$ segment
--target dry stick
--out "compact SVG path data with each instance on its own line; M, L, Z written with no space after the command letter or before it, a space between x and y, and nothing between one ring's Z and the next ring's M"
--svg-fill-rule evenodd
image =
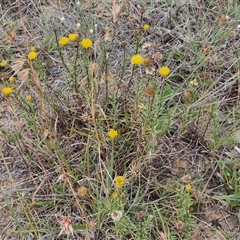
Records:
M49 176L45 176L43 180L42 180L40 184L34 192L32 198L32 206L36 205L35 204L35 196L41 187L48 177Z
M83 102L81 97L79 93L77 82L77 61L79 53L79 44L77 40L77 47L76 56L74 62L74 74L73 72L74 76L73 78L74 83L74 87L77 98L79 102L80 106L82 106Z
M211 179L215 173L218 167L217 163L216 166L213 171L208 180L207 181L207 182L204 187L201 193L201 197L202 196L206 189Z

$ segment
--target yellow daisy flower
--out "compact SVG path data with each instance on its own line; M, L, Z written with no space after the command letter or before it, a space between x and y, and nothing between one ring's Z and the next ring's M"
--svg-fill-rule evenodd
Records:
M113 200L114 199L117 199L118 197L118 193L117 192L113 192L111 196Z
M191 184L187 184L185 187L186 191L189 191L187 192L191 191L192 187Z
M4 96L8 96L13 93L13 92L12 88L8 87L6 87L2 89L2 93Z
M73 34L69 34L68 39L69 37L70 41L76 41L79 36L77 33L71 33Z
M150 25L148 24L144 24L143 28L144 28L145 31L148 31L150 29Z
M32 100L32 96L31 95L27 95L26 98L27 101L31 102Z
M144 63L144 58L140 55L134 55L131 59L131 63L135 65L140 65Z
M159 70L159 74L163 77L167 77L170 73L171 72L170 68L169 68L165 66L161 67Z
M28 55L28 59L31 60L35 60L38 56L38 55L35 51L31 51Z
M0 64L1 67L5 67L7 65L7 61L6 60L2 60L0 63Z
M67 37L62 37L59 39L59 43L61 46L65 46L69 43L70 39Z
M118 133L116 130L112 129L111 128L108 132L108 135L111 139L115 139L113 138L117 137Z
M122 188L123 185L125 181L125 178L122 176L117 176L115 179L115 184L116 188L120 188L118 189Z
M81 46L86 49L90 48L91 47L93 43L91 39L87 38L83 39L81 42Z

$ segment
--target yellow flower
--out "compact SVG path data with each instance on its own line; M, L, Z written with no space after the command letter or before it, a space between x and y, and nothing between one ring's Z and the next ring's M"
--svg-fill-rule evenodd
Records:
M86 38L81 41L81 46L86 49L90 48L92 45L93 44L91 39L87 38Z
M8 87L6 87L2 89L2 92L4 96L9 96L12 92L13 94L13 92L12 88Z
M112 139L114 139L118 134L119 133L115 130L114 129L110 129L108 132L108 136Z
M145 31L148 31L150 29L150 25L148 24L144 24L143 28L144 28Z
M197 79L193 79L195 80L190 81L190 84L193 86L198 86L199 85Z
M164 66L159 69L159 74L163 77L167 77L170 73L171 71L168 67Z
M68 37L70 40L71 41L76 41L79 36L77 33L73 33L68 35L70 36Z
M0 64L1 67L5 67L7 65L7 61L6 60L2 60L0 63Z
M38 55L35 51L31 51L28 55L28 59L31 60L35 60L36 59Z
M192 187L191 184L187 184L185 187L186 191L189 191L187 192L191 191Z
M142 56L140 55L134 55L131 59L131 63L137 65L143 64L144 60Z
M65 46L69 43L70 39L67 37L62 37L59 39L59 43L61 46Z
M31 95L27 95L26 98L27 101L31 102L32 100L32 96Z
M123 176L117 176L115 179L115 184L116 188L120 188L118 189L122 188L123 184L124 184L125 180Z
M86 187L82 186L78 189L78 193L80 197L86 197L86 196L88 193L88 189Z
M15 81L15 77L11 76L9 79L10 84L11 83L14 83Z
M114 199L117 199L118 197L118 193L117 192L113 192L111 196L113 200Z

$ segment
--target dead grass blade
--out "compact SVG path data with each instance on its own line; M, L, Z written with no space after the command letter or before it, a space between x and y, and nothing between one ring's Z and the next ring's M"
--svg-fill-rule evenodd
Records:
M160 237L161 235L162 240L168 240L167 236L161 231L159 233Z
M17 59L14 61L12 66L11 67L14 72L14 75L16 75L22 68L25 62L25 58L20 58L18 59Z
M17 73L18 78L23 82L26 82L27 78L28 80L29 74L30 69L28 68L21 70Z
M123 9L124 3L121 3L120 5L116 3L116 0L113 0L112 10L113 22L114 23L116 23L118 20Z

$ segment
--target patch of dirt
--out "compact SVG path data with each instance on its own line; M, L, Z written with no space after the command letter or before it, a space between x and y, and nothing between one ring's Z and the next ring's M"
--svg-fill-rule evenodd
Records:
M237 211L231 212L226 205L226 203L217 202L217 201L210 200L209 203L205 203L201 210L201 216L199 216L199 226L195 231L193 235L193 240L208 239L212 240L239 239L240 235L239 230L239 225Z

